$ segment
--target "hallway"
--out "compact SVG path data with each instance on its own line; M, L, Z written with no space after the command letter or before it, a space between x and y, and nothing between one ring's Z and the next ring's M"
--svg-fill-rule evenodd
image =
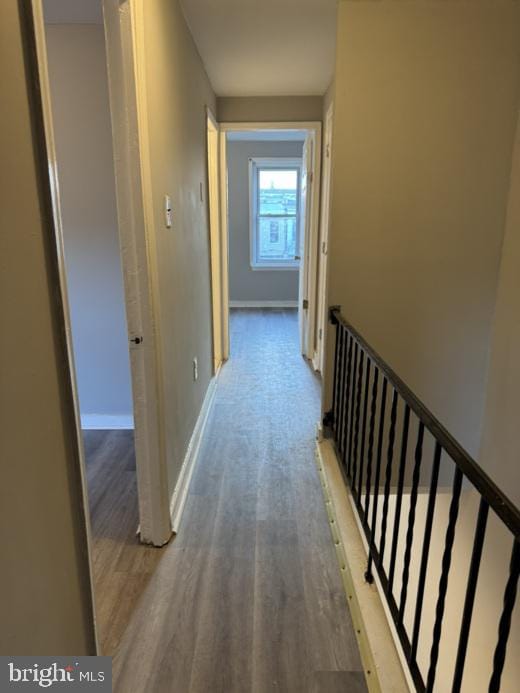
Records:
M232 693L279 691L285 693L366 691L357 645L346 603L314 459L315 426L319 416L319 382L299 354L297 312L288 310L238 310L231 313L231 358L222 370L179 534L162 552L162 558L133 615L114 660L114 690L123 692Z

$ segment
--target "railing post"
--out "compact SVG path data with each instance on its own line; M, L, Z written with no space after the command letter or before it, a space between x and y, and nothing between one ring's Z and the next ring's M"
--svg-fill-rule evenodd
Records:
M335 342L334 372L333 375L333 395L332 408L325 413L322 421L324 429L328 429L329 431L333 431L336 417L335 415L338 395L337 390L338 358L338 320L336 314L340 309L339 305L329 306L328 317L330 324L336 327Z

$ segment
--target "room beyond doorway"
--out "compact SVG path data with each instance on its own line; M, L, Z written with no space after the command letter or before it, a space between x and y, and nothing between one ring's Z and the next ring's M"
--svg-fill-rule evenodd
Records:
M320 173L321 169L321 123L222 123L218 126L220 134L220 209L222 268L222 360L229 356L228 308L298 308L300 353L315 364L317 347L317 289Z
M297 308L301 260L300 239L303 234L300 189L304 133L297 133L290 139L284 133L274 133L268 140L263 133L228 133L227 153L228 175L229 263L229 307L274 307Z

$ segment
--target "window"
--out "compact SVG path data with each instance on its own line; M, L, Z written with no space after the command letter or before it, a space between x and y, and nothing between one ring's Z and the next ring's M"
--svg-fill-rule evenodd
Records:
M250 213L251 268L256 269L299 269L299 261L296 257L299 250L300 182L301 159L250 159Z

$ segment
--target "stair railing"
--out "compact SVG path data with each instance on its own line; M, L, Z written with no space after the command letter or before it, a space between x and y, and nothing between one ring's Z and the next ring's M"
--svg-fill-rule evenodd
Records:
M324 416L324 426L332 436L345 480L349 487L368 544L368 561L365 578L371 584L375 567L405 656L417 691L433 692L439 660L439 652L461 495L464 489L472 486L479 497L461 621L451 691L457 693L461 688L489 512L493 511L510 534L512 547L508 575L503 590L502 612L496 624L497 638L488 690L492 693L499 692L510 632L520 567L520 513L488 476L359 333L341 314L338 305L329 309L330 322L335 326L334 372L332 409ZM423 674L417 662L417 657L433 523L441 473L441 458L451 477L451 495L443 549L428 667ZM426 470L429 480L423 537L414 536L420 480ZM410 594L410 565L413 544L422 541L416 594ZM405 539L399 540L406 480L409 505ZM406 606L413 608L413 627L406 627L404 616ZM394 595L397 566L401 566L402 574L399 595ZM425 435L430 439L431 455L425 460ZM393 505L393 527L389 537L389 512Z

